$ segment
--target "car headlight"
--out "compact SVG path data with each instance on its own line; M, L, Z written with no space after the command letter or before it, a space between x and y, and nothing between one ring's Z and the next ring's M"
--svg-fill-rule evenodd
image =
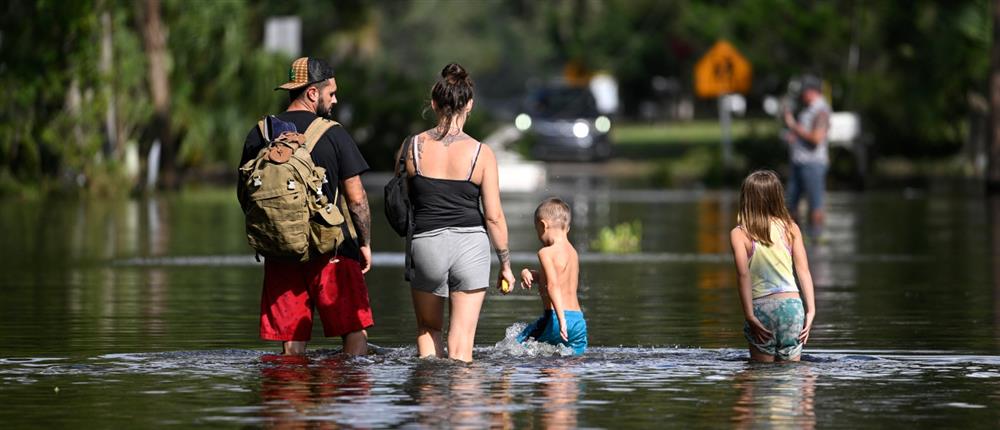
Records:
M606 133L610 130L611 124L611 120L607 117L602 115L597 118L594 123L594 127L598 132L602 133Z
M517 115L515 119L514 124L517 129L521 131L525 131L531 128L532 122L531 118L527 113L522 113Z
M590 133L590 128L587 122L581 120L573 124L572 130L575 137L580 138L586 138Z

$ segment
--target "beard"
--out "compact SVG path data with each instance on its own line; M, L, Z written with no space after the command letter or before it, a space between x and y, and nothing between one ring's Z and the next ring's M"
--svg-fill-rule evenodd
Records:
M328 119L332 119L332 106L317 105L316 115L322 118Z

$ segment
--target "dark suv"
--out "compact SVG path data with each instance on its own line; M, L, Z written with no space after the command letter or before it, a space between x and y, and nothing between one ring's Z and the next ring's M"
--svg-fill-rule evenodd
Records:
M532 154L536 159L545 160L568 159L577 160L604 160L611 156L611 142L608 134L611 124L610 119L597 111L595 100L588 87L546 87L536 91L529 96L525 105L525 112L518 115L515 119L516 128L529 135L533 143L531 150Z

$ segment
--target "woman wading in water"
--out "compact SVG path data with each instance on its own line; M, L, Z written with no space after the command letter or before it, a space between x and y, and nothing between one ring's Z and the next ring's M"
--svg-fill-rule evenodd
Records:
M463 127L473 104L473 83L462 66L452 63L444 68L431 93L431 105L438 118L437 127L412 136L405 158L413 216L413 237L408 250L412 261L411 290L417 325L417 345L420 357L448 357L456 360L471 361L478 318L490 281L490 242L501 265L498 283L505 281L512 286L515 280L510 267L507 226L500 202L496 159L492 149L463 132ZM446 353L442 337L445 298L450 302L450 316Z

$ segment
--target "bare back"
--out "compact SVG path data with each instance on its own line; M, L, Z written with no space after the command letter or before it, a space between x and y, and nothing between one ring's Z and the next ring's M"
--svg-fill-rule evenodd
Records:
M540 249L538 254L542 267L543 275L546 283L545 288L549 294L559 293L564 310L579 311L580 307L577 295L579 275L579 261L577 252L569 241L562 241ZM545 305L550 309L555 309L549 298Z
M404 143L396 153L397 162L403 157L407 174L411 178L418 175L427 178L454 181L468 181L481 188L481 197L482 211L487 221L486 225L492 244L496 250L506 250L508 246L506 220L501 207L497 162L494 152L490 147L463 133L459 138L448 144L434 138L437 134L431 131L426 131L416 135L415 141L411 140L410 144ZM404 147L410 148L405 155L400 153ZM400 170L397 163L395 171Z
M478 185L483 183L484 167L489 163L483 163L484 157L493 160L486 153L490 148L481 145L477 140L463 133L448 144L434 138L435 134L426 131L416 136L415 146L406 156L406 169L409 176L421 175L429 178L460 181L468 180Z

